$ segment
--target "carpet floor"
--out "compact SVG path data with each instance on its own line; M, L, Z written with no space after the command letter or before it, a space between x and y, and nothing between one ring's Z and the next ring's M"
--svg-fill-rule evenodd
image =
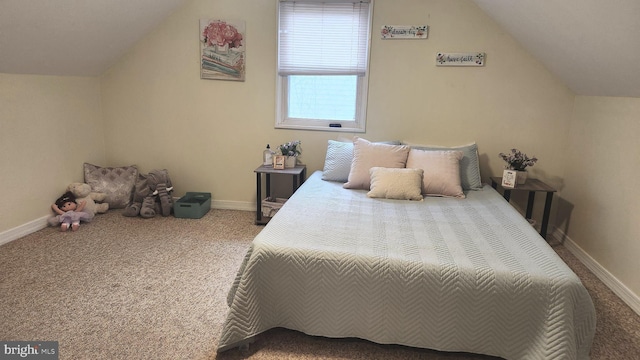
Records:
M230 210L213 210L199 220L157 217L149 219L123 217L120 210L109 210L75 232L62 233L56 228L47 228L0 246L0 341L59 341L59 359L382 359L492 359L488 356L460 353L449 353L391 345L381 345L358 339L332 339L308 336L298 332L284 329L274 329L260 335L248 349L235 349L216 355L218 340L227 311L226 296L250 242L263 227L253 225L254 213ZM591 359L640 359L640 318L561 245L552 241L551 245L581 279L592 296L597 312L597 329L591 353Z

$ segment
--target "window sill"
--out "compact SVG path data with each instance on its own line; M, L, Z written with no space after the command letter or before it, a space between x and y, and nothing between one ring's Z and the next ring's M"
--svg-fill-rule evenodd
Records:
M338 127L323 126L305 125L282 124L278 124L274 126L277 129L288 129L303 130L318 131L337 132L360 133L365 133L367 130L355 127L344 127L346 126Z

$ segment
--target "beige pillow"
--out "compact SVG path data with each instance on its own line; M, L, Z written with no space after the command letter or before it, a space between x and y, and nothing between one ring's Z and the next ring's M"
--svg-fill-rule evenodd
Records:
M354 142L353 158L347 182L342 187L352 189L361 189L370 190L370 169L373 167L398 168L404 168L410 148L405 145L393 145L369 142L369 141L358 137L354 137Z
M371 189L367 194L368 197L375 198L380 198L404 200L422 200L423 197L421 193L422 185L423 169L392 168L374 167L370 169Z
M409 153L406 165L407 168L424 169L422 189L422 194L429 196L441 196L448 197L465 198L461 185L460 172L460 168L459 163L463 156L463 152L459 151L449 151L425 150L411 149Z

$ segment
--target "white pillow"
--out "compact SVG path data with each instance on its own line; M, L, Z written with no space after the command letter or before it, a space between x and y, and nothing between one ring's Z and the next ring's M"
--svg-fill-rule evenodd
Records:
M373 167L400 168L404 168L406 164L407 158L410 148L405 145L392 145L368 142L370 141L358 137L354 137L353 145L354 143L353 158L347 183L343 185L344 188L353 189L361 189L370 190L370 174L369 170Z
M371 198L380 198L404 200L423 200L421 192L422 187L423 169L392 168L374 167L370 169L371 189L366 195Z
M465 198L461 185L460 172L460 168L459 163L463 156L462 151L447 151L411 149L408 156L406 167L411 168L424 170L422 186L422 194L429 196L439 196L461 198Z

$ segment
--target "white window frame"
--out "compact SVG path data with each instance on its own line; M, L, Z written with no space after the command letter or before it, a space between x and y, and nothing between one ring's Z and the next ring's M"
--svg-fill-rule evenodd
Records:
M355 121L347 120L312 119L294 118L288 117L288 74L281 74L279 67L280 59L278 59L276 73L276 115L275 128L311 130L346 132L354 132L363 133L366 129L366 117L368 90L370 49L372 20L373 16L373 0L369 0L368 29L364 74L357 76L356 112L355 117ZM360 1L354 0L300 0L306 2L344 2L351 3ZM278 0L278 30L280 33L280 3L286 1L290 2L293 0ZM278 33L278 46L277 53L280 58L280 36ZM321 73L315 74L310 72L309 75L326 75Z

